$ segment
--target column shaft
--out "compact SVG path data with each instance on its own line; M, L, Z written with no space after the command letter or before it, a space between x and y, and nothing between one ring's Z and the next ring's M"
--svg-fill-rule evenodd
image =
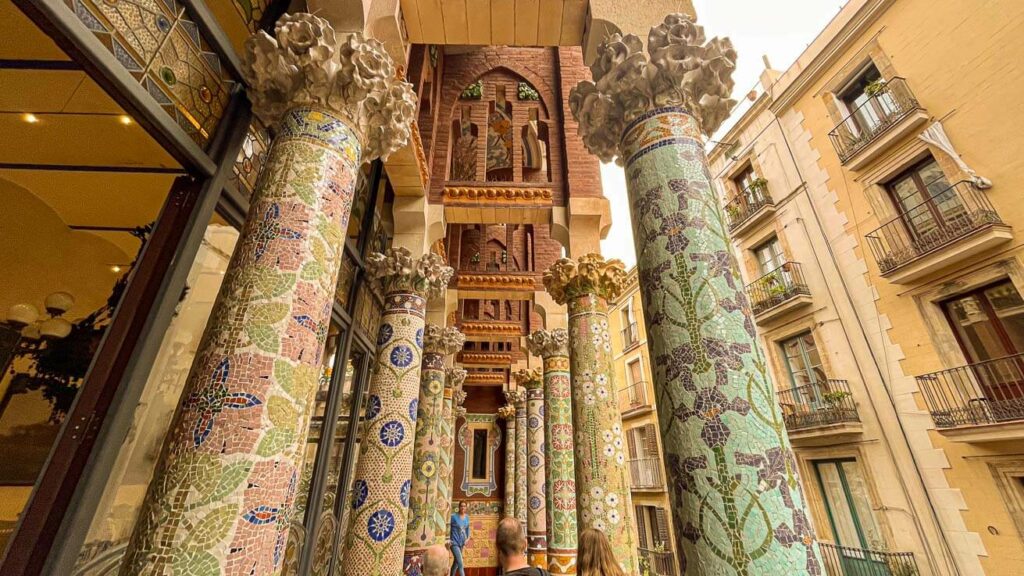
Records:
M460 368L450 368L447 372L444 394L444 405L441 428L441 442L437 506L435 520L437 524L434 544L443 544L449 539L454 477L453 461L454 457L454 432L457 420L457 414L461 411L465 411L460 406L465 397L465 393L461 388L466 376L466 371Z
M533 566L547 569L547 527L545 484L545 432L544 419L545 415L543 381L540 371L529 371L523 370L516 374L517 379L526 390L527 460L527 521L528 561Z
M516 490L515 505L516 517L520 522L525 532L527 525L528 507L527 486L527 416L525 396L521 391L516 403L516 440L516 465L515 486Z
M506 425L505 448L505 496L503 512L504 517L515 517L515 508L516 486L515 482L516 468L516 449L515 445L516 429L515 408L511 403L499 409L499 416L505 419Z
M342 243L350 212L360 150L357 136L345 122L324 110L301 106L285 114L252 198L251 208L187 382L181 403L127 552L122 574L168 574L194 570L220 574L273 573L280 568L280 547L287 534L308 425L341 258Z

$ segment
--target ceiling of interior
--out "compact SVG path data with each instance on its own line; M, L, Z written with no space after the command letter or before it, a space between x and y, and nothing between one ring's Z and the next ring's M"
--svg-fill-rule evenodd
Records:
M410 43L530 46L578 45L582 43L588 0L492 0L486 3L473 0L401 0L401 7L404 15Z

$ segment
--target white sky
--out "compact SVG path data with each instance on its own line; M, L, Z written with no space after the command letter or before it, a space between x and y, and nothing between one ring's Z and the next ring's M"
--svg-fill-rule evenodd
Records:
M844 0L694 0L698 23L702 24L708 37L725 36L731 39L738 53L737 68L733 77L737 81L733 97L740 101L756 84L763 68L762 55L767 55L773 68L785 71L847 1ZM603 192L611 204L613 223L607 238L600 244L605 258L618 258L631 268L636 262L623 169L613 164L605 164L601 171ZM742 103L738 110L746 110Z

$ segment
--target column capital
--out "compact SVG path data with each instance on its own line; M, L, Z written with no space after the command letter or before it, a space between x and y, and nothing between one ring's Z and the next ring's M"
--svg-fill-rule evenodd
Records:
M407 248L390 248L386 253L375 253L367 256L367 267L371 277L380 280L385 293L400 292L412 292L428 298L438 297L445 290L454 273L453 269L445 264L444 259L432 252L415 259Z
M527 390L541 389L543 384L542 372L538 369L521 369L516 372L513 375L518 385Z
M363 161L387 156L408 142L416 109L414 89L398 75L392 60L378 40L365 38L361 33L338 35L326 20L307 13L283 15L275 26L273 36L261 30L249 38L245 45L243 74L250 87L248 92L255 114L269 126L275 126L289 110L299 107L318 108L338 116L360 135Z
M423 347L425 353L433 353L445 355L451 355L462 349L465 342L465 336L456 327L443 327L432 324L426 325L423 337Z
M446 377L445 384L446 388L451 388L466 393L461 389L468 373L465 369L457 367L448 367L446 370Z
M526 337L526 342L528 350L531 354L545 359L559 356L568 357L569 353L569 338L567 330L561 328L550 330L538 330Z
M588 149L606 163L614 159L622 163L621 141L626 127L646 113L665 107L683 107L698 120L705 135L711 136L728 116L736 101L729 98L734 85L732 77L737 55L729 39L714 38L706 41L703 27L695 24L691 16L683 14L668 14L662 23L652 28L648 36L647 55L643 54L643 42L635 35L614 33L598 47L596 59L591 67L594 81L581 81L570 93L569 104L573 116L579 124L578 131Z
M511 390L505 392L506 401L515 406L517 410L522 410L525 405L526 399L525 390Z
M461 407L467 398L467 394L465 390L461 388L457 388L453 393L453 404L456 408Z
M497 414L499 418L503 419L510 422L514 422L516 413L516 409L514 405L510 403L498 408Z
M606 261L601 255L592 253L581 257L577 260L562 258L555 262L543 275L543 283L549 294L560 304L566 304L569 300L589 294L595 294L607 300L612 300L623 292L626 281L626 273L624 264L616 259Z

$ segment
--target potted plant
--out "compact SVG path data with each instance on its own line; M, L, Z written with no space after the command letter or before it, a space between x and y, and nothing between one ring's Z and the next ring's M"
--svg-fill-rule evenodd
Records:
M851 396L851 393L846 391L838 390L824 393L822 396L823 400L832 407L835 407Z
M879 78L869 83L864 89L864 93L871 98L884 93L887 91L887 83L883 78Z

